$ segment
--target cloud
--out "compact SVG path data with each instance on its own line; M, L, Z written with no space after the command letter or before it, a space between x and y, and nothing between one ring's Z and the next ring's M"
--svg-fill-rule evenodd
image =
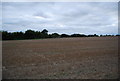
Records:
M32 29L41 31L41 30L45 28L48 29L49 33L53 33L54 32L71 34L72 33L77 33L92 34L96 33L97 34L117 34L118 24L117 26L118 16L118 6L117 2L3 2L2 7L3 5L3 30L12 31L24 31L28 29Z

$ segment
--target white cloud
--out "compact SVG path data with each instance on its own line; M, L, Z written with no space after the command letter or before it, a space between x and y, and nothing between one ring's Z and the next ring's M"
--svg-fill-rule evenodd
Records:
M100 34L117 34L118 32L117 33L118 25L117 27L118 21L118 7L117 2L43 2L45 3L40 2L34 3L36 2L30 2L32 3L26 2L16 2L12 3L8 2L10 3L3 3L3 23L6 25L3 25L3 29L5 30L12 31L24 31L28 29L33 29L41 31L42 29L47 28L50 33L54 32L65 33L71 34L69 33L82 33L89 34L93 33Z

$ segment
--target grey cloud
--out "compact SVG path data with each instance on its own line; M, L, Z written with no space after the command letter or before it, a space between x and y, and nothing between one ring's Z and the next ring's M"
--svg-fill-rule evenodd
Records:
M15 3L10 2L8 3L3 3L3 21L4 27L3 25L4 30L13 31L24 31L27 29L31 29L40 30L40 31L45 28L47 28L48 29L50 33L55 32L63 33L64 32L69 34L72 33L76 32L77 33L87 33L85 34L92 33L105 34L109 33L110 34L115 34L119 33L117 31L118 12L117 9L118 7L117 2L78 2L38 2L28 2L30 3L24 2L13 2Z

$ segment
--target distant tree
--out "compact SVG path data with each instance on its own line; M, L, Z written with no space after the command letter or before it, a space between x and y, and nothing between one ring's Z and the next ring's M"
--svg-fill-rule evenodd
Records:
M41 35L43 34L39 31L36 31L35 34L35 38L38 39L43 37Z
M24 33L22 32L13 32L11 36L14 40L24 39Z
M26 32L25 30L25 38L28 39L34 39L35 37L35 31L31 30L27 30Z
M90 33L90 35L78 34L66 35L68 34L62 34L60 35L57 33L48 34L48 30L45 29L43 30L40 32L41 31L28 30L24 32L26 33L21 32L23 31L18 32L14 32L0 31L1 34L2 32L2 40L15 40L28 39L34 39L47 38L52 38L65 37L96 37L100 36L96 34L91 35ZM104 37L107 36L120 36L119 34L117 35L109 35L105 34L107 35L99 35Z
M51 36L53 38L57 38L61 36L57 33L52 33Z
M92 35L88 35L88 37L98 37L98 35L96 34Z
M98 35L96 34L92 35L95 37L98 37Z
M80 37L80 34L72 34L71 37Z
M44 29L41 33L46 34L48 34L48 30Z
M101 38L103 35L100 35Z
M70 36L66 34L62 34L61 37L70 37Z
M6 31L2 31L2 40L7 40L8 34L8 32Z
M41 33L41 38L48 38L49 37L48 32L48 30L44 29Z
M20 39L24 39L25 37L24 38L24 34L21 30L19 33L19 37Z
M8 31L2 31L2 40L12 40L13 38L12 39L12 34L7 32Z
M82 34L72 34L71 37L88 37L86 35Z
M2 31L0 31L0 40L2 40Z
M88 35L88 37L94 37L94 35Z
M115 35L118 36L120 36L120 34Z
M48 34L48 38L52 38L52 34Z
M87 37L87 35L81 34L80 33L80 37Z

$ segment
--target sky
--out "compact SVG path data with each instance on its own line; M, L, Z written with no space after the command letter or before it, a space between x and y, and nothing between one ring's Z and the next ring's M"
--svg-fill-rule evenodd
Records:
M23 32L29 29L31 29L37 31L43 31L41 30L46 29L50 32L48 33L53 33L55 32L60 34L64 33L69 34L77 33L82 34L118 34L118 3L116 2L2 2L2 30L8 31L10 32L23 31Z

